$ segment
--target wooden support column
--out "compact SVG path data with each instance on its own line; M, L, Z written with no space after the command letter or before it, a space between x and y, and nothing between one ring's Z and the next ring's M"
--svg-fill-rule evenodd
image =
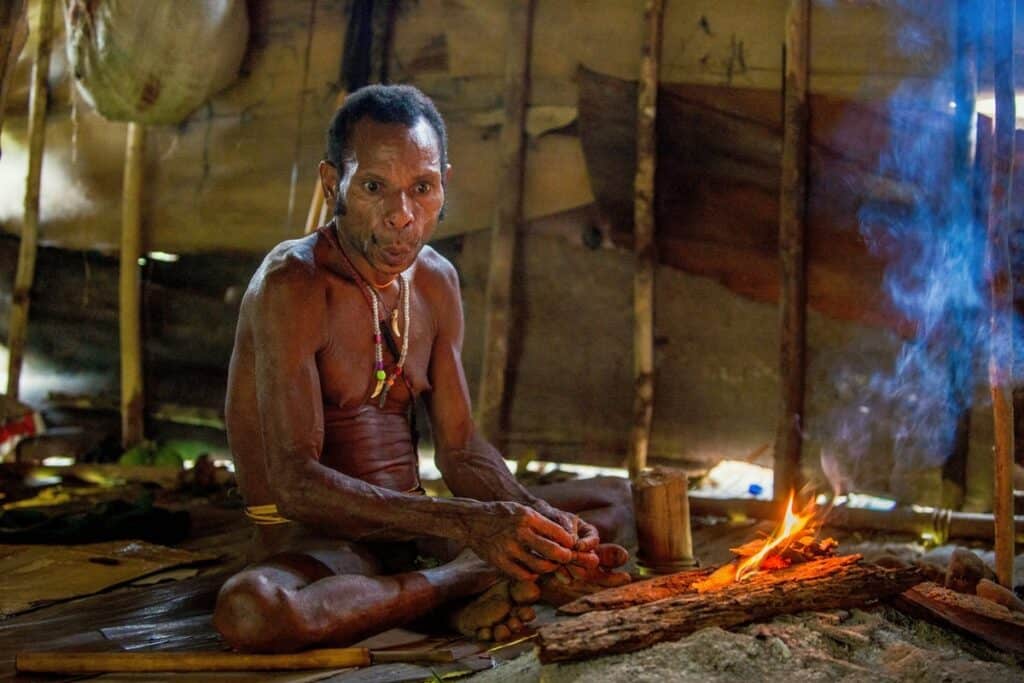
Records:
M634 183L634 375L635 379L633 421L628 459L628 469L631 478L636 479L647 463L654 409L654 284L657 261L655 246L655 183L657 160L657 100L664 6L664 0L647 0L645 4L645 32L638 88L636 144L637 162Z
M805 246L808 155L808 103L810 12L810 0L792 0L787 15L785 33L785 81L783 142L780 184L780 226L779 241L781 270L780 377L782 388L781 407L774 454L774 497L776 501L786 500L790 492L799 490L802 485L800 470L804 413L807 286Z
M121 380L122 446L129 448L141 442L144 437L143 419L144 415L139 260L141 252L141 206L144 174L146 129L143 124L132 122L127 126L127 134L122 199L122 230L120 256L119 301Z
M500 138L501 170L499 185L502 189L491 234L491 250L486 296L484 354L477 410L477 421L484 434L493 440L501 435L510 331L511 288L518 233L522 218L525 165L525 118L530 89L530 58L532 42L532 20L536 0L513 0L511 4L506 45L505 96L505 117Z
M1016 117L1013 72L1013 38L1014 0L995 0L995 26L993 43L996 107L988 249L989 276L991 285L991 338L989 376L994 418L995 466L994 504L996 571L1000 584L1012 589L1014 554L1013 490L1014 422L1012 397L1013 337L1012 328L1013 306L1013 290L1009 246L1009 235L1011 228L1011 198Z
M19 255L13 290L8 335L9 360L6 393L13 398L18 398L21 371L27 334L31 288L34 280L39 228L41 172L45 141L46 114L48 99L47 80L53 31L54 0L42 0L39 4L39 21L30 90L28 167L24 199L24 216L20 239Z

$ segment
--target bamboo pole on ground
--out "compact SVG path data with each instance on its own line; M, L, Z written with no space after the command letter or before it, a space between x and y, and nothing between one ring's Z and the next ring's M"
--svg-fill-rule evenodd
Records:
M655 184L657 160L657 101L664 6L664 0L647 0L645 7L645 32L641 61L637 98L636 149L636 172L634 180L634 381L634 409L627 467L631 478L636 479L646 465L650 443L654 405L654 284L657 261L655 245Z
M477 409L478 423L486 436L495 440L500 434L505 390L510 331L511 285L522 211L525 173L525 119L530 90L530 59L532 44L532 29L535 0L514 0L510 5L509 28L506 38L505 83L505 118L500 137L501 171L499 186L503 189L492 228L489 269L486 293L486 301L483 363Z
M48 99L47 80L53 32L54 0L42 0L39 4L39 24L37 28L37 41L32 70L29 113L29 136L28 167L24 200L24 217L20 240L18 262L13 290L8 335L9 358L6 393L13 398L18 398L21 371L27 334L31 288L34 280L39 228L41 172L45 140L46 115Z
M807 295L805 246L808 154L808 88L809 68L810 0L792 0L787 14L785 34L786 48L783 142L780 185L780 223L779 244L782 282L780 300L780 376L782 383L781 412L774 452L774 497L776 501L786 500L791 491L797 491L802 486L800 469L804 412L806 325L806 299Z
M144 437L143 421L144 417L139 260L141 252L141 206L144 170L146 129L143 124L130 122L127 129L122 201L122 226L119 274L119 317L120 335L122 446L129 448L141 442Z
M991 345L989 365L989 379L993 405L995 452L995 477L994 500L996 572L1000 584L1012 589L1014 557L1013 509L1014 421L1012 397L1013 339L1012 335L1013 289L1009 251L1009 234L1011 227L1011 199L1016 116L1013 71L1013 38L1014 0L995 0L994 60L996 104L990 218L989 224L988 260L991 289Z

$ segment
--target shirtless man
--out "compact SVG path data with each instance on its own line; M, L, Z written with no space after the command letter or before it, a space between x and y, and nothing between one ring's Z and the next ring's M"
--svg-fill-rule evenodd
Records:
M536 496L517 483L494 448L475 431L460 357L463 325L458 277L452 265L426 244L443 212L449 167L444 123L430 100L409 86L371 86L351 95L330 124L327 157L318 167L325 197L334 207L334 221L306 237L283 243L271 251L253 277L242 303L229 376L226 411L229 440L248 514L255 524L252 564L226 582L219 595L213 622L229 644L248 651L289 651L309 646L345 644L415 619L453 599L478 595L504 576L530 582L568 565L575 577L606 584L629 580L614 570L628 559L620 545L600 544L600 533L611 541L632 524L626 482L613 479L558 485ZM438 466L455 498L426 497L419 483L412 407L417 396L423 399L430 416ZM519 626L514 610L462 620L463 631L502 635ZM426 569L412 562L416 556L431 555L446 562Z

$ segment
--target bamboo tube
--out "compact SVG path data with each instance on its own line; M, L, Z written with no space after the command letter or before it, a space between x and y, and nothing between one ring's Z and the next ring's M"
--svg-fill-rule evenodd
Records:
M505 78L505 118L500 137L501 171L499 186L503 188L491 233L491 246L486 296L484 356L478 402L478 422L485 435L494 440L500 436L505 390L510 331L512 274L516 258L519 228L522 218L525 170L525 119L530 90L530 58L532 47L532 29L535 0L514 0L510 6L509 27L506 39Z
M375 663L396 662L452 662L454 658L451 650L423 651L372 651L366 648L354 647L314 650L290 654L249 654L226 652L27 652L16 654L16 670L20 673L51 673L74 674L227 671L265 671L327 669L368 666Z
M639 548L638 559L644 573L659 574L678 572L696 565L693 554L689 509L687 494L688 479L686 473L660 468L653 468L640 473L632 480L633 496Z
M39 4L39 24L37 28L37 41L32 70L29 113L29 155L24 200L24 217L19 246L19 256L12 296L8 334L9 361L6 393L13 398L18 398L21 371L27 334L31 290L34 279L39 227L41 173L45 140L46 115L48 99L47 81L53 32L54 0L42 0Z
M122 227L119 275L119 318L120 334L122 445L128 449L144 439L143 418L144 414L143 393L139 260L141 249L141 207L145 154L145 126L131 121L127 129L122 205Z
M1013 38L1014 0L995 0L994 58L996 109L988 248L989 273L991 286L991 344L989 368L989 379L993 405L995 452L995 476L994 499L996 573L1000 584L1012 589L1014 554L1013 503L1012 477L1014 460L1014 422L1012 396L1013 341L1012 335L1013 289L1009 251L1009 233L1011 229L1011 199L1016 114L1013 73Z
M960 512L937 508L899 507L892 510L878 510L859 508L835 507L828 512L825 524L836 528L873 530L922 535L928 535L941 541L947 538L993 540L993 514ZM778 502L752 499L726 499L708 498L692 495L688 498L691 515L705 515L734 518L745 517L777 521L782 517ZM1019 537L1024 537L1024 517L1019 516L1011 520L1013 532Z
M330 215L332 208L325 201L322 183L318 174L316 179L303 233L308 235L326 222L325 215ZM335 111L342 106L347 96L347 90L343 88L338 92L335 101ZM338 171L342 172L343 168Z
M780 376L782 383L781 408L774 453L774 499L786 500L791 492L799 491L802 485L800 469L801 462L805 388L806 306L807 293L805 248L808 152L808 91L810 20L810 0L792 0L786 19L785 40L786 47L783 141L780 183L779 243L781 272L780 317Z
M664 6L664 0L647 0L645 7L646 34L644 38L637 98L636 169L634 180L634 254L635 258L634 281L634 397L633 420L627 465L631 479L637 477L646 465L650 443L654 404L654 285L656 266L654 197L657 160L657 100Z

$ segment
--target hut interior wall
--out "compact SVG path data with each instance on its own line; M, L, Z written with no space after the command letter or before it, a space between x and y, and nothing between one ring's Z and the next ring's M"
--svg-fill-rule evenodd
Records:
M774 435L778 391L774 248L777 102L781 103L783 23L788 1L701 0L668 3L661 78L674 96L663 113L689 124L698 146L675 149L663 158L721 181L661 190L662 260L657 287L657 385L652 457L705 461L756 454ZM216 406L220 399L240 292L263 251L300 233L339 73L347 1L250 0L251 46L238 81L178 126L151 129L144 208L145 249L183 254L179 263L147 266L147 385L156 399ZM633 172L627 163L604 165L600 177L582 139L584 73L622 82L637 78L643 15L641 0L539 0L535 28L527 162L523 262L517 265L518 315L510 374L509 452L619 464L624 453L632 396L630 373L630 254L619 248L630 227L606 209L617 188L628 192ZM60 367L116 372L116 288L101 253L117 248L125 124L102 120L75 97L59 38L49 76L52 95L43 183L42 243L65 251L41 254L29 352ZM470 386L478 385L489 227L498 195L498 136L501 120L506 4L500 0L423 0L401 3L390 70L392 80L416 84L434 98L449 124L452 177L447 218L436 236L463 276L467 334L464 356ZM951 51L952 21L947 2L920 3L815 2L810 87L820 103L877 105L899 88L932 92ZM812 204L812 246L825 261L811 263L812 289L839 297L810 318L809 422L825 417L841 398L832 387L835 354L851 348L880 366L890 362L898 345L897 323L864 312L864 301L879 300L880 266L845 232L853 206ZM30 45L19 61L8 100L0 165L0 230L17 234L21 215ZM748 104L767 115L767 135L734 141L748 146L748 157L732 159L727 138L751 123ZM0 285L0 329L6 325L9 283ZM886 421L878 420L877 452L887 459ZM13 273L9 240L0 240L3 273ZM986 453L985 430L976 430L971 452ZM714 96L728 111L700 110ZM883 140L889 132L876 120L872 132ZM815 463L820 448L806 449ZM877 487L899 490L890 480Z

